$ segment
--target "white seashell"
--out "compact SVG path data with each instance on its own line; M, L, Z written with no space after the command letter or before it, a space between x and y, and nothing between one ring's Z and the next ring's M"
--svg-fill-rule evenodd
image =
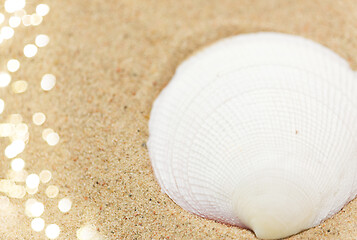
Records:
M155 175L163 190L178 204L185 209L200 216L226 223L252 229L259 238L270 239L286 237L317 225L337 212L347 203L355 197L357 192L357 78L346 61L330 50L312 41L300 37L275 33L256 33L236 36L222 40L191 57L179 66L173 78L154 103L149 124L150 134L148 148Z

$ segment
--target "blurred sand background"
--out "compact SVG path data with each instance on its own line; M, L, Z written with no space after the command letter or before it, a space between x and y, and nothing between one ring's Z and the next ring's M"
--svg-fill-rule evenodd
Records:
M76 239L76 231L83 225L92 224L102 237L108 239L257 239L251 232L200 218L183 210L162 193L154 177L145 143L148 137L148 121L152 103L161 90L169 81L179 63L195 51L221 38L245 32L274 31L298 35L312 39L332 49L350 62L352 68L357 69L357 0L351 0L208 0L86 0L39 0L27 1L26 11L32 12L37 3L47 3L52 9L39 27L16 29L16 36L0 46L0 64L5 64L8 58L18 58L21 62L21 69L13 75L13 79L26 79L29 83L29 89L23 94L14 94L7 89L0 89L0 97L6 100L6 108L0 120L12 113L20 113L29 126L30 141L24 152L20 156L26 160L26 171L37 174L44 169L51 170L53 177L50 183L60 187L58 198L48 199L44 192L46 185L41 185L35 197L45 203L45 211L42 216L46 223L57 223L61 230L59 239ZM319 226L294 236L289 239L357 239L357 200L348 205L339 213ZM37 233L30 228L31 219L24 214L23 207L27 198L32 197L27 195L22 199L11 199L10 208L0 213L0 239L46 239L44 231ZM51 42L46 48L40 49L36 57L29 59L24 57L22 51L24 44L33 42L34 35L44 33L50 36ZM58 78L55 89L45 94L39 87L40 79L45 72L51 72ZM60 143L53 147L48 146L41 138L41 132L46 127L50 127L60 134ZM2 154L9 140L0 138L0 176L4 178L11 162ZM69 213L61 213L56 206L61 197L69 197L74 201ZM43 127L35 127L31 122L32 114L39 111L45 113L48 119Z

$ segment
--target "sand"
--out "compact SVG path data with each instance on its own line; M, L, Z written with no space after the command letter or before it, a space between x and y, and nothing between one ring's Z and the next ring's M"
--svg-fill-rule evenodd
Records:
M10 199L10 205L1 215L0 239L46 239L44 231L34 232L30 226L31 219L24 214L24 206L26 199L33 197L45 203L45 211L42 216L46 224L55 223L62 229L58 239L76 239L76 230L90 223L103 238L112 239L256 239L252 232L235 227L228 226L195 216L183 210L162 193L154 177L145 143L148 138L148 121L153 101L172 76L178 64L196 50L221 38L246 32L275 31L304 36L327 46L349 61L352 68L357 69L357 1L353 0L246 0L179 0L92 0L88 1L44 0L52 8L41 25L36 27L20 28L13 39L2 44L0 60L6 63L7 58L18 58L21 62L21 69L13 75L13 79L26 79L29 83L29 89L23 94L13 94L9 89L0 91L2 99L6 99L6 109L0 117L1 123L10 113L20 113L29 127L30 139L25 151L20 155L26 162L26 171L39 174L43 169L51 170L53 177L49 184L40 184L38 193L19 199ZM319 226L294 236L288 239L357 239L357 201L353 201L336 215ZM25 58L21 52L24 44L33 42L35 34L44 33L50 36L51 42L32 59ZM40 79L45 72L53 73L57 78L57 85L50 92L44 93L39 86ZM48 146L41 138L41 131L48 126L60 134L60 141L55 147ZM0 176L4 178L11 162L2 153L9 140L0 138ZM61 213L57 207L58 200L67 196L74 202L69 213ZM39 127L31 123L32 114L39 111L45 113L47 117L45 124ZM50 184L58 185L60 192L56 198L51 199L46 196L45 189ZM26 11L32 12L37 3L43 3L35 0L28 4Z

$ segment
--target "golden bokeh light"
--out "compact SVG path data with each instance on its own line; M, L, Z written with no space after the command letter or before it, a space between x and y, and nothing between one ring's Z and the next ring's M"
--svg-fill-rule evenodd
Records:
M21 23L21 18L17 16L11 16L9 19L9 26L13 28L14 28L18 27Z
M25 196L26 192L25 187L20 185L14 185L9 189L8 194L8 196L12 198L23 198Z
M72 205L72 201L68 198L64 198L60 200L58 204L58 207L61 212L65 213L69 211L70 211Z
M42 23L43 18L41 17L43 16L41 16L36 13L35 13L31 15L31 25L36 26Z
M28 188L30 187L26 186L26 192L31 195L33 195L37 193L38 191L38 187L32 188Z
M35 203L31 206L30 211L33 217L38 217L42 215L44 211L44 204L40 202L37 202Z
M39 47L44 47L48 44L50 40L48 36L44 34L39 34L41 35L37 35L35 40L35 44Z
M14 15L15 16L21 18L26 15L26 11L23 9L19 9L21 10L17 10Z
M17 156L19 154L25 149L25 145L24 141L20 140L15 140L9 145L5 148L5 156L8 158L13 158Z
M29 198L25 203L25 210L29 210L32 205L37 202L37 200L33 198Z
M34 231L39 232L40 232L44 229L45 223L45 221L41 218L34 218L31 222L31 227Z
M22 22L24 26L30 26L31 24L31 15L23 15L22 18Z
M47 15L50 9L50 7L46 4L40 4L36 6L36 12L39 16L43 16Z
M21 9L25 7L26 3L26 1L24 0L6 0L4 4L5 11L9 13L14 13L16 11Z
M0 24L2 24L4 22L5 18L4 14L0 13Z
M11 81L11 77L9 73L5 72L0 72L0 87L7 87Z
M77 230L76 235L78 239L79 240L104 240L105 238L97 231L95 226L91 224L88 224L83 226Z
M49 128L45 128L42 132L42 138L46 141L47 138L49 134L54 132L53 129Z
M46 143L47 141L48 145L52 146L56 145L59 141L60 139L59 135L55 132L51 132L53 133L49 133L46 138Z
M46 118L45 114L42 113L42 112L38 112L33 114L32 119L34 124L39 126L43 124L46 120Z
M27 143L29 138L28 127L25 123L15 123L17 124L12 124L13 127L12 128L13 131L10 136L9 135L11 141L14 142L17 140L19 140L25 143L25 144ZM18 154L22 152L23 151L16 153ZM18 149L20 148L18 147L17 147Z
M11 114L9 117L9 122L13 124L20 124L23 120L22 116L19 114Z
M20 136L17 138L22 139L22 137L24 134L25 136L27 132L28 134L28 126L24 123L17 123L19 124L15 124L15 131L14 135L15 133L15 139L17 135L18 136Z
M5 102L1 99L0 100L0 115L4 110L5 106ZM1 135L1 128L0 130L0 137Z
M33 198L31 198L27 200L25 206L25 214L30 217L38 217L42 215L44 211L44 204L40 202Z
M28 175L27 171L23 170L19 171L15 171L11 169L9 169L7 173L7 179L9 179L15 182L25 182Z
M10 204L10 201L8 197L6 196L0 196L0 210L4 210L8 208Z
M26 180L26 184L28 188L33 189L37 188L40 182L40 179L38 175L36 174L31 174L27 176Z
M23 51L25 56L29 58L30 58L34 57L37 53L38 49L34 44L27 44L24 48L24 50Z
M52 175L50 171L48 170L45 170L41 171L40 175L39 173L40 180L42 183L46 183L50 181L52 177Z
M51 224L46 227L45 232L46 236L50 239L55 239L59 236L60 232L60 229L58 225L54 224Z
M0 33L2 38L5 39L10 39L14 36L14 32L13 28L6 26L5 26L1 28Z
M28 83L26 81L22 80L19 80L12 83L12 91L15 93L22 93L26 91L28 86Z
M45 191L45 194L50 198L56 198L59 192L59 191L58 187L54 185L51 185L47 187Z
M10 123L0 123L0 137L8 137L12 135L14 131L14 125Z
M12 160L11 165L12 170L16 171L17 172L22 171L25 165L25 163L23 159L19 158L16 158Z
M50 91L55 86L56 82L56 77L52 74L46 74L42 77L41 82L41 88L45 91Z
M57 198L60 190L56 185L50 185L46 188L39 184L45 184L51 181L52 177L52 173L48 170L43 170L38 174L27 172L28 163L22 158L25 154L21 155L29 143L30 137L29 127L37 126L43 125L46 121L46 115L41 112L37 112L33 113L32 118L33 124L29 124L27 114L24 123L22 115L16 113L16 111L20 112L24 109L9 109L7 104L5 113L5 104L9 101L3 97L0 100L0 114L3 114L5 121L0 122L0 137L6 138L4 153L7 159L5 165L9 166L4 178L0 177L0 211L11 206L14 200L17 205L24 198L29 198L26 202L24 209L25 215L32 218L30 227L33 231L38 232L44 231L44 236L50 239L54 239L58 237L60 233L60 229L58 225L54 224L49 224L46 228L45 219L40 217L44 214L45 208L44 202L37 201L35 194L40 193L45 189L45 195L49 198ZM50 7L46 4L40 4L30 3L31 12L25 11L26 0L5 0L3 9L6 13L0 13L0 43L15 36L15 30L18 31L20 36L23 29L20 25L29 26L38 26L43 22L44 18L50 11ZM20 70L27 61L21 61L21 56L17 59L13 59L7 58L3 67L0 71L0 88L5 88L11 84L11 88L9 90L16 94L26 92L31 82L26 80L16 79L18 74L11 75ZM27 39L15 39L21 41L26 44L23 48L23 53L25 57L32 58L36 56L39 48L45 47L49 44L50 40L49 36L42 34L37 34L34 43L27 44ZM59 134L50 128L47 128L42 131L42 138L51 146L58 144L60 139ZM44 91L50 91L56 86L56 77L52 74L45 74L41 80L41 89ZM58 208L60 212L65 213L69 212L72 207L72 199L65 197L58 201ZM41 31L40 27L36 27L37 30ZM35 12L32 11L35 6L36 8ZM7 43L2 47L8 47ZM28 75L23 78L30 78ZM12 57L9 53L7 57ZM15 111L15 115L10 113ZM14 50L15 53L20 49ZM13 77L16 81L12 82ZM6 54L7 50L3 49Z
M0 182L0 192L7 193L9 192L12 187L16 185L14 181L6 179L1 179Z
M14 72L18 71L18 70L20 67L20 62L18 60L14 59L10 59L7 63L7 68L9 72Z

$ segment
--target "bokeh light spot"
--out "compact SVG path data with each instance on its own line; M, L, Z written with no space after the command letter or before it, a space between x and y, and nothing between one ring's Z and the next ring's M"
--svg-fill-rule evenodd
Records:
M14 15L15 16L21 18L26 15L26 11L23 9L19 9L21 10L17 10Z
M40 180L42 183L46 183L50 181L52 177L52 175L50 171L48 170L43 170L42 172L41 170L40 176L39 174Z
M11 168L15 171L17 172L22 171L25 165L25 163L23 159L19 158L16 158L12 160L11 164Z
M22 22L24 26L30 26L31 24L31 15L25 15L23 16L22 17Z
M30 217L38 217L42 215L44 211L44 204L32 198L26 201L25 208L25 213Z
M14 126L14 131L10 138L12 141L19 140L20 140L25 143L26 142L27 142L29 135L28 130L28 126L24 123L19 123L15 125Z
M27 44L24 48L24 55L29 58L34 57L37 53L38 49L37 48L34 44Z
M28 86L28 83L26 81L22 80L18 80L18 81L13 82L12 87L13 92L16 93L22 93L26 91Z
M20 62L18 60L14 59L10 59L7 63L7 67L9 72L16 72L20 67Z
M9 117L9 122L15 124L19 124L21 123L23 119L21 115L19 114L11 114Z
M37 26L37 25L41 24L43 19L42 16L39 15L35 13L36 14L32 14L31 17L31 25Z
M38 125L42 125L45 122L46 118L45 114L44 114L40 112L36 112L38 113L34 113L32 119L34 124L40 126Z
M40 179L38 175L36 174L31 174L29 175L28 175L26 179L26 183L27 187L32 188L30 189L37 188L40 182Z
M8 192L8 196L12 198L17 198L19 199L24 197L26 193L26 191L24 187L24 186L14 184L9 190Z
M14 13L16 11L24 8L26 4L26 1L24 0L6 0L4 4L5 11L9 13Z
M7 209L9 207L10 203L10 201L8 197L6 196L0 196L0 209L3 210Z
M9 19L9 26L13 28L14 28L18 27L21 23L21 18L17 16L11 16Z
M8 86L11 81L11 77L9 73L5 72L0 72L0 87L4 87Z
M76 235L78 239L79 240L104 240L105 238L99 233L94 225L89 224L84 226L83 226L77 230Z
M34 218L31 222L31 227L34 231L39 232L43 230L45 225L45 221L41 218Z
M2 24L4 22L5 18L4 14L0 13L0 24Z
M57 196L59 192L59 191L58 187L54 185L50 185L50 187L49 185L45 191L45 193L49 198L53 198L57 197Z
M38 187L34 188L30 188L26 186L26 192L29 194L33 195L37 193L38 191Z
M29 210L32 205L38 201L35 199L31 198L27 200L25 204L25 210Z
M15 124L19 124L21 123L23 119L21 115L19 114L11 114L9 117L9 122Z
M5 102L1 99L0 100L0 115L4 110L5 106Z
M46 74L42 77L41 84L41 88L45 91L49 91L55 86L56 82L56 77L52 74Z
M46 236L51 239L54 239L58 237L60 233L60 227L59 229L58 225L54 224L51 224L47 226L45 232Z
M51 128L47 128L43 130L42 133L42 137L46 142L47 137L49 134L54 132Z
M44 34L40 34L39 36L38 34L35 40L35 44L39 47L44 47L48 44L50 40L48 36Z
M52 146L56 145L59 141L60 138L58 134L54 132L50 133L49 133L46 138L46 142L51 146Z
M6 147L5 152L6 157L11 158L15 157L16 156L22 152L25 148L25 143L21 140L16 140L11 143L11 144Z
M12 135L14 131L14 128L13 124L9 123L0 123L0 137L8 137ZM1 104L1 100L0 102Z
M46 4L40 4L36 6L36 13L41 16L43 16L47 15L50 9L50 7Z
M72 201L68 198L64 198L60 200L58 204L58 207L60 211L64 213L68 212L71 208L72 205Z
M28 174L25 170L17 171L15 171L11 169L12 170L8 170L7 174L7 178L15 182L25 182L26 180L26 176L27 178Z
M5 26L1 28L1 37L4 39L9 39L13 37L14 33L14 32L13 28L6 26Z

